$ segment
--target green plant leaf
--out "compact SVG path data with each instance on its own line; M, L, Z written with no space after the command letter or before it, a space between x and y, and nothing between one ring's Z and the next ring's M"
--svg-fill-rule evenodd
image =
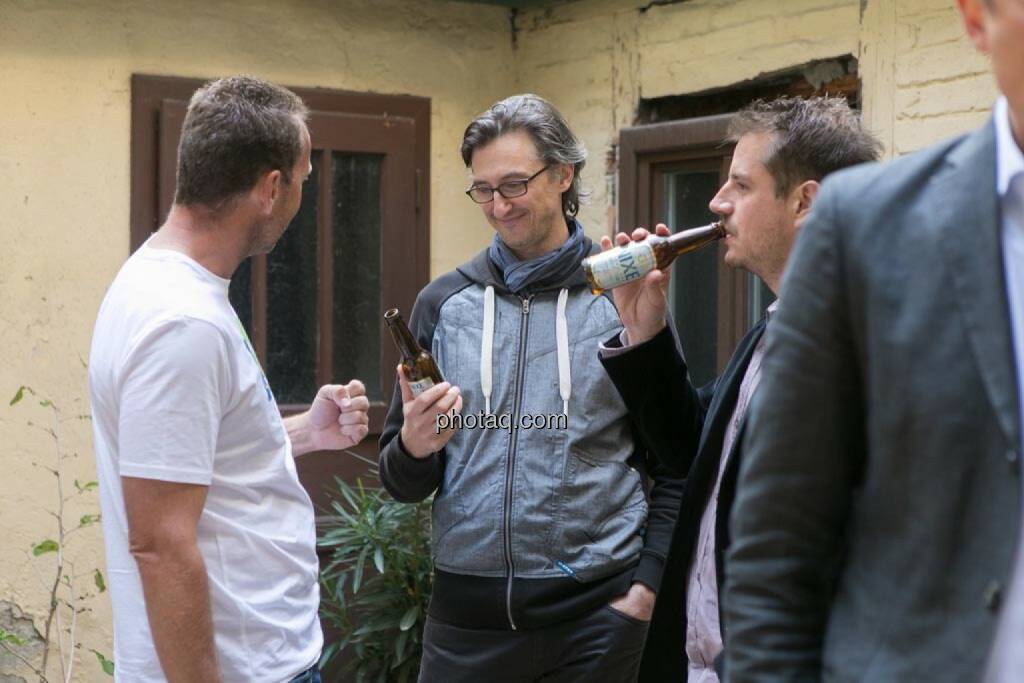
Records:
M353 582L353 593L357 593L362 584L365 562L370 549L367 545L361 552L357 561Z
M9 403L9 406L13 406L22 400L25 392L29 388L23 385L18 388L16 393Z
M15 645L24 645L26 641L15 634L8 632L1 628L0 629L0 643L11 643Z
M419 612L419 605L414 605L408 608L401 618L399 625L399 629L404 632L408 631L416 622Z
M318 665L320 669L325 668L333 659L340 649L340 645L337 641L326 646L323 651Z
M99 592L101 593L105 592L106 588L104 577L102 573L99 569L96 569L94 573L94 582Z
M98 485L97 481L90 481L84 484L80 484L76 478L74 481L74 485L80 494L81 493L95 489Z
M374 564L377 570L381 574L383 574L385 570L384 559L383 551L381 547L376 547L374 554Z
M101 653L93 649L92 651L96 656L103 670L107 675L112 676L114 675L115 666L114 661L108 659Z
M80 519L80 526L87 526L99 521L100 521L100 515L96 514L85 514Z
M401 632L395 641L395 667L403 661L406 647L408 642L409 632L407 629L402 629Z
M344 595L345 587L350 575L347 572L339 576L334 589L333 594L338 601L344 606Z
M393 621L388 619L384 620L372 620L357 629L353 635L358 636L392 629L395 625Z
M349 644L353 638L353 634L350 633L344 637L338 644L338 651L340 652L344 650Z
M47 539L35 545L32 551L33 556L37 557L48 552L56 552L59 548L57 542L51 539Z
M43 407L49 407L53 405L51 401L47 399L39 402L39 405Z

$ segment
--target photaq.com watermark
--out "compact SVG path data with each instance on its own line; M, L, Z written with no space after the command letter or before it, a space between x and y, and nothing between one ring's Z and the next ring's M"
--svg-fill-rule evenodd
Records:
M500 429L510 432L517 429L548 429L567 430L567 417L565 413L557 414L537 415L528 413L521 415L517 422L510 413L496 414L480 412L467 415L447 413L437 415L435 421L435 434L440 434L443 430L452 429Z

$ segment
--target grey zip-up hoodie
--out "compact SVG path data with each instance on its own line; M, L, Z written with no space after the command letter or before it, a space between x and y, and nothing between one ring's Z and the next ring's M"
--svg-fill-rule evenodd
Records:
M638 441L624 403L598 360L598 346L623 327L610 297L591 294L579 267L566 280L522 298L508 291L485 250L469 262L431 282L419 295L410 317L410 327L420 344L432 352L445 378L462 390L464 419L484 414L513 428L462 427L441 451L419 461L405 453L399 435L404 415L397 386L381 438L380 475L385 488L399 501L416 502L433 494L432 534L435 579L429 614L443 621L468 628L528 629L579 616L627 591L632 581L640 581L657 590L682 491L682 481L647 466L646 450ZM545 428L527 426L538 421L549 423ZM649 491L645 474L654 477Z

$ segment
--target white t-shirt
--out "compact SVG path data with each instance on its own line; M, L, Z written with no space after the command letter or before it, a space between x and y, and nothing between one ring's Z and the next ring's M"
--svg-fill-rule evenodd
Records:
M218 660L225 683L285 682L316 663L322 647L314 516L310 499L298 481L290 444L270 388L228 297L229 283L179 252L143 246L124 264L103 301L95 327L90 358L90 386L102 514L114 624L115 680L127 683L157 683L165 680L152 639L137 565L129 551L128 530L120 477L127 476L209 486L198 528L198 543L207 571Z

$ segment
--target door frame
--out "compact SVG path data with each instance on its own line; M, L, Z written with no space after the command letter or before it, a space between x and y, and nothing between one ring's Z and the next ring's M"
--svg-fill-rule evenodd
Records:
M721 159L720 178L727 178L733 145L726 141L732 114L717 115L623 128L619 138L619 188L618 219L619 229L628 231L638 226L649 227L666 220L662 214L664 174L687 162L710 159ZM724 265L725 245L720 243L714 247L718 250L717 323L717 370L723 371L735 348L747 330L748 287L746 272ZM669 226L675 230L693 226Z

